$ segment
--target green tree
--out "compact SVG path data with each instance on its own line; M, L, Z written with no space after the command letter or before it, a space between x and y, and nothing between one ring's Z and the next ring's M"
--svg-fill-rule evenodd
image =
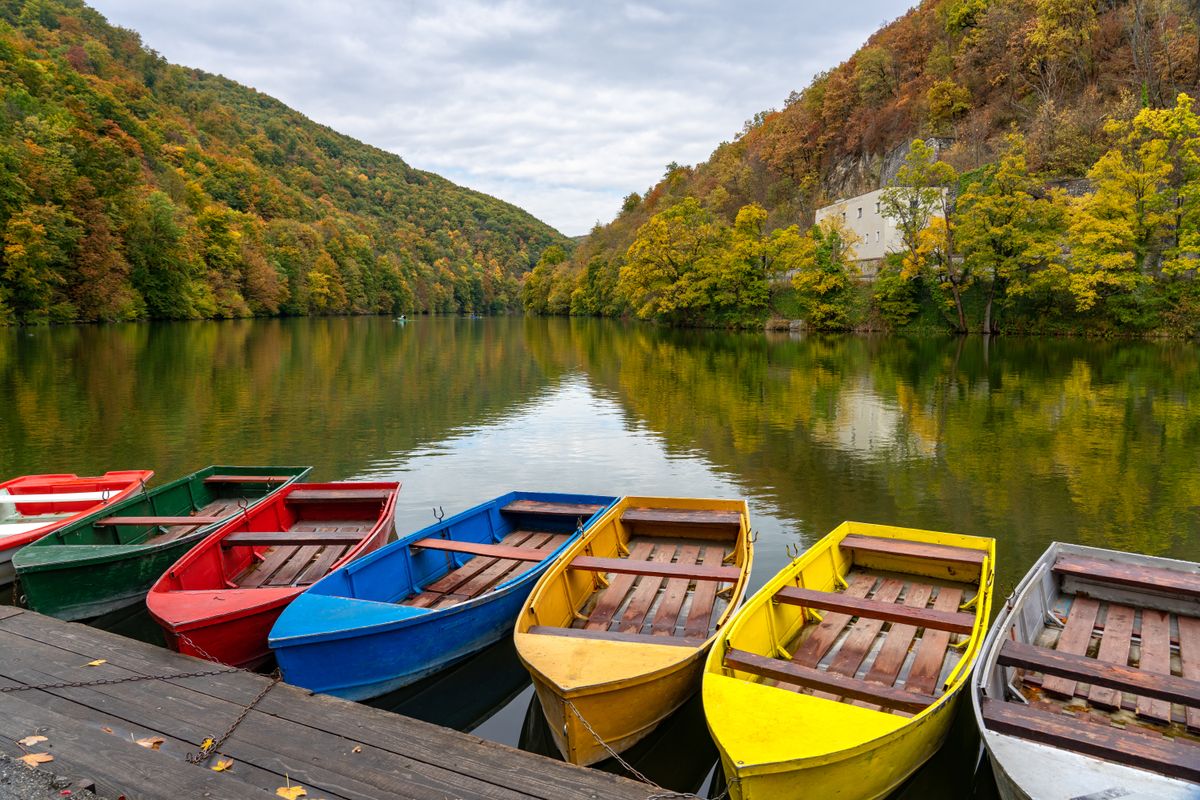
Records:
M968 270L983 281L986 300L982 330L986 334L994 331L993 304L998 297L1003 304L1008 298L1026 294L1035 289L1052 289L1064 286L1065 272L1060 260L1065 223L1062 205L1049 198L1035 196L1039 191L1038 181L1028 173L1024 139L1018 133L1008 136L1007 146L998 163L988 168L982 179L971 183L956 203L957 242Z
M807 235L801 235L794 226L778 232L772 243L777 249L780 268L794 272L792 283L807 321L811 327L821 330L845 330L851 328L854 297L854 280L857 273L854 249L857 239L854 233L846 228L837 217L832 217L811 228Z
M192 277L190 261L184 247L184 230L177 220L178 210L164 192L153 192L135 211L128 235L127 255L132 266L132 280L145 302L148 314L156 318L179 319L191 317L194 313Z
M18 319L24 322L48 320L68 321L75 311L67 304L63 293L74 247L80 233L76 220L60 207L53 204L41 204L27 207L9 218L3 236L3 270L0 275L6 297Z

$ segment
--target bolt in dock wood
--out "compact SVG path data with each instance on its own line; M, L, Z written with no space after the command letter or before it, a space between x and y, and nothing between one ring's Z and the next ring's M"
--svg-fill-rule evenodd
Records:
M311 798L410 798L417 800L455 798L583 800L602 798L641 800L654 792L649 787L599 771L576 767L388 712L281 684L271 689L206 765L196 766L185 759L207 736L219 737L271 679L262 675L226 668L85 626L60 621L16 608L0 606L0 688L146 676L152 678L102 685L0 692L0 752L17 757L25 753L16 741L34 733L48 737L27 751L50 753L55 759L41 767L71 779L91 779L101 795L146 800L270 798L287 783L304 786ZM209 768L221 757L234 759L232 769L218 773ZM157 750L138 745L135 739L162 738ZM194 672L218 673L188 678L169 677ZM106 664L84 666L101 658Z

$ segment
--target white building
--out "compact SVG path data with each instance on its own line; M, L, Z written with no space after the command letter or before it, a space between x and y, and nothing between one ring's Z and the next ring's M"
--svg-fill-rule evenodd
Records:
M887 254L904 250L902 238L894 220L883 215L881 208L881 195L885 191L881 189L846 200L841 200L817 210L814 218L817 224L832 217L840 217L846 229L857 235L859 241L854 245L855 259L866 274L873 274L877 270L867 268L862 262L877 262L883 259Z

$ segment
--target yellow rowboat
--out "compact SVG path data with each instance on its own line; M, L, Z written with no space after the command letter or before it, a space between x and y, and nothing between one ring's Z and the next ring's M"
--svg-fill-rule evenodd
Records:
M665 498L626 497L609 509L540 579L518 617L515 633L516 652L529 671L557 747L569 762L591 765L640 741L698 690L704 656L721 628L743 599L752 559L749 514L745 501Z
M941 746L953 718L954 704L975 662L989 619L995 547L993 539L851 522L844 523L813 546L753 596L727 626L706 660L702 694L706 715L734 800L787 800L792 797L831 800L871 800L888 795Z

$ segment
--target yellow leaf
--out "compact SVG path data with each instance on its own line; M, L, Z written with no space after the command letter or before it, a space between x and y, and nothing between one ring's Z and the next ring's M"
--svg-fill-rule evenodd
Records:
M164 739L160 737L147 737L136 740L136 744L149 749L159 750L164 741Z
M299 784L294 786L280 787L276 789L276 795L291 800L296 800L307 795L307 791Z
M107 663L106 659L99 659L88 662L85 666L94 667L102 665Z
M19 758L30 768L36 768L38 764L49 762L54 760L53 756L47 753L30 753Z
M104 732L108 734L113 734L114 732L112 728L107 726L102 726L101 729Z
M232 759L218 759L216 763L210 768L214 771L220 772L230 769L234 763Z
M202 742L200 746L202 750L207 750L212 747L216 743L212 737L206 737Z
M48 741L47 737L39 735L31 735L19 740L18 739L18 744L27 747L35 745L41 742Z
M352 750L353 753L361 753L362 751L362 747L360 746L355 746Z

